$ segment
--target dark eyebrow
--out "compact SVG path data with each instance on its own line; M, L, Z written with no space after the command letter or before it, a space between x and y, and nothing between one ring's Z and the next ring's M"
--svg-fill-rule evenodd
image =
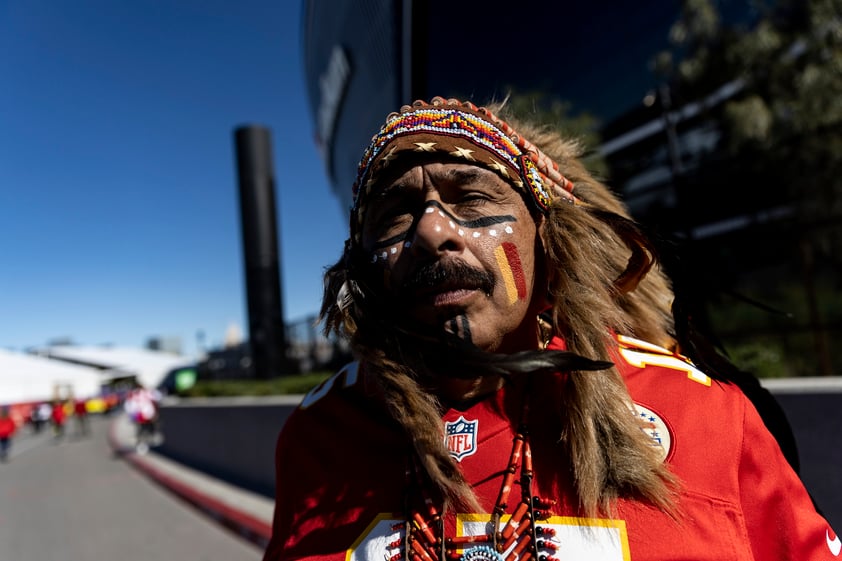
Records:
M466 184L475 183L473 182L481 181L483 173L478 168L473 168L471 169L448 169L445 175L447 179L453 181Z
M442 173L440 178L446 182L454 184L465 185L472 185L478 183L483 183L487 174L494 174L494 172L481 167L472 167L460 169L449 169ZM393 197L399 197L406 192L409 187L407 183L399 179L392 183L385 183L384 186L376 190L372 195L379 200L387 200Z
M490 180L491 177L498 177L495 172L487 168L479 166L474 166L469 168L451 169L446 171L444 175L445 181L464 186L470 187L480 184L485 188L497 193L502 194L504 190L500 182ZM509 184L506 180L505 184Z
M373 200L382 200L397 196L406 191L407 185L402 182L398 181L396 182L386 184L379 188L375 187L372 197Z
M467 184L478 182L482 180L482 171L478 169L475 168L471 169L449 169L442 173L440 177L449 182ZM385 196L390 194L395 191L400 192L407 189L407 184L399 179L394 182L387 184L378 191L377 195Z

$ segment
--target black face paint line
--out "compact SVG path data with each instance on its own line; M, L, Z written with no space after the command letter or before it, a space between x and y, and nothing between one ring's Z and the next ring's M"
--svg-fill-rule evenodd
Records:
M472 343L472 336L469 321L466 315L463 314L460 318L462 325L463 338L467 343Z
M397 235L382 241L380 241L374 244L372 249L375 251L394 245L407 239L409 234L409 230L408 230Z
M508 222L517 222L516 216L508 215L500 215L485 217L474 220L462 220L457 218L450 213L437 201L429 201L424 208L424 213L428 213L433 212L432 208L437 208L443 215L455 224L463 228L474 229L482 228ZM385 240L379 241L372 246L373 260L376 261L380 251L401 242L405 242L411 236L414 226L407 230ZM381 255L380 258L384 259L387 257Z
M453 334L468 343L472 343L472 338L469 321L466 315L463 314L448 321L448 326L452 334Z
M508 215L503 215L484 217L479 219L466 221L457 218L450 213L437 201L429 201L425 207L424 213L432 211L428 210L432 207L438 208L445 216L456 224L462 227L472 229L487 227L493 225L508 222L517 222L516 216Z

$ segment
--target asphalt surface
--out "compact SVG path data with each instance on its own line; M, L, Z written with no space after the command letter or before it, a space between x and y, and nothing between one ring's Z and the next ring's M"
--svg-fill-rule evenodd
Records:
M259 560L262 556L261 545L220 522L219 516L197 507L196 501L173 492L172 486L162 485L161 480L177 485L176 472L155 479L140 465L154 469L154 453L142 456L119 446L119 417L91 417L90 435L80 436L71 420L64 438L56 441L48 430L34 435L27 426L14 438L8 463L0 464L0 561L88 561L111 560L128 561L177 560L204 561Z

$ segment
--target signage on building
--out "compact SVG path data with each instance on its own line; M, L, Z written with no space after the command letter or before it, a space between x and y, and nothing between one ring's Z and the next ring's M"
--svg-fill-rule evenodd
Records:
M351 67L348 55L344 48L337 45L332 48L326 70L320 75L319 80L320 101L317 113L317 140L323 161L328 162L328 155L332 141L337 115L351 75Z

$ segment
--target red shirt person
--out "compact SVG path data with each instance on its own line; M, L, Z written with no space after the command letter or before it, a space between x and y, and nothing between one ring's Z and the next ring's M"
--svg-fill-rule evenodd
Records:
M627 383L644 431L681 483L677 519L631 499L619 499L611 515L587 516L580 510L568 473L554 464L551 404L554 387L565 384L564 374L547 375L542 394L532 395L526 424L531 445L533 495L555 500L537 527L539 533L556 536L538 548L538 554L560 559L636 560L665 559L751 561L756 560L831 559L836 536L825 520L818 516L807 494L752 406L735 386L718 384L670 351L628 338L617 339L617 365ZM388 414L369 372L355 363L309 394L283 427L277 451L278 492L273 541L267 553L267 559L305 558L331 561L392 558L405 542L404 504L416 491L405 473L391 468L395 457L407 448L399 427L387 421ZM523 381L510 383L490 398L465 407L449 408L442 414L443 439L487 511L454 512L444 517L445 535L456 539L485 533L519 428L509 420L518 417L524 389ZM510 494L508 513L520 502L522 456ZM721 430L711 419L740 419L740 425L728 428L728 438L711 438ZM344 477L335 477L331 466L343 465ZM468 549L468 544L453 549L460 556ZM556 340L548 348L558 348Z
M491 110L454 100L437 98L408 105L389 115L360 160L347 242L340 260L326 272L322 317L327 329L347 339L358 360L312 391L282 426L276 452L276 499L273 534L263 560L380 561L544 561L586 558L593 561L836 560L842 541L819 514L751 402L735 384L715 382L677 352L669 283L655 261L653 248L608 189L595 180L577 158L575 144L544 127L502 120Z
M17 429L17 425L16 424L9 414L8 408L4 408L0 409L0 460L5 462L8 458L8 455L11 444L11 440Z
M56 438L60 438L64 435L64 431L66 418L65 403L57 399L52 405L51 418L54 434Z

